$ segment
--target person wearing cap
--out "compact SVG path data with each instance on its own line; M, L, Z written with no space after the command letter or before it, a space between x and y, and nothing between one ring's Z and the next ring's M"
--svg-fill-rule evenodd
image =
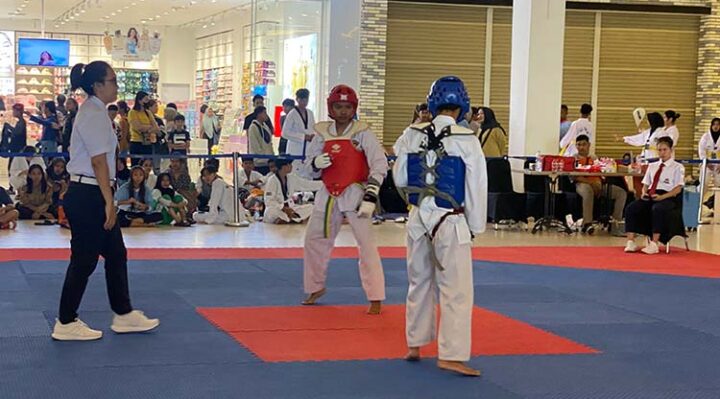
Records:
M88 97L79 109L76 118L70 145L70 160L66 169L71 174L69 187L64 199L64 208L70 225L71 235L71 256L61 294L58 318L53 329L52 338L61 341L86 341L100 339L103 333L90 327L78 318L78 310L90 276L96 268L100 256L104 257L105 277L110 304L114 315L111 328L115 333L132 333L152 330L159 325L159 320L146 317L142 311L134 310L130 300L127 269L127 252L117 219L117 205L113 197L113 192L118 142L106 109L107 104L115 102L118 90L116 74L110 65L102 61L94 61L87 65L77 64L70 70L71 90L83 89Z
M314 128L316 134L307 149L306 158L303 164L305 175L322 179L323 185L315 199L315 206L306 231L304 246L304 288L307 295L303 305L313 305L326 291L327 268L337 235L344 220L348 220L359 249L359 269L362 286L369 304L367 314L380 314L382 302L385 298L385 284L383 268L374 235L371 230L371 219L376 207L380 187L387 175L388 164L384 149L366 122L355 120L359 103L357 95L353 89L345 85L338 85L332 89L327 99L328 116L333 120L316 124Z
M409 286L406 303L406 337L408 352L405 359L409 361L420 361L420 348L438 339L438 368L469 376L479 376L481 372L465 364L470 359L472 338L471 334L474 291L471 248L473 236L485 232L487 217L487 178L486 163L481 144L472 131L457 124L470 109L470 100L463 81L454 76L447 76L434 81L427 98L428 107L434 118L432 122L410 125L393 146L397 158L394 165L393 175L396 186L405 193L411 208L407 225L407 262ZM437 332L437 310L438 298L440 311L439 336Z

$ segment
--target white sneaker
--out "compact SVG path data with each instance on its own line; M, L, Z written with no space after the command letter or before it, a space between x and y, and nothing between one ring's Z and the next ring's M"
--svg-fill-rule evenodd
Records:
M644 248L641 251L646 254L650 255L659 253L659 248L656 242L650 241L648 245Z
M61 341L87 341L101 339L103 334L102 331L94 330L88 327L84 322L79 319L77 319L73 322L66 324L62 324L56 318L56 321L52 335L51 335L53 339Z
M632 253L637 252L638 248L636 244L633 240L628 240L626 246L624 250L624 252L628 253Z
M146 317L142 311L134 310L125 315L115 315L111 327L112 330L117 333L132 333L149 331L154 329L160 324L159 319L150 319Z

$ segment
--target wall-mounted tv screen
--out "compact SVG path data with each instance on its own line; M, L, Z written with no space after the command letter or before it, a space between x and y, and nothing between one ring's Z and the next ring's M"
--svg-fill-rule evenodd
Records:
M40 38L18 38L18 64L26 66L69 67L70 45L69 40L48 39Z

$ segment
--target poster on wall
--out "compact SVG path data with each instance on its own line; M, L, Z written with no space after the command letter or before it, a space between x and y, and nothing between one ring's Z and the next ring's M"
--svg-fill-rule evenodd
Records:
M318 63L317 54L317 34L311 34L289 39L284 41L283 92L284 98L294 98L297 90L301 88L308 88L312 92L317 90L315 71L314 65Z
M0 95L8 95L14 93L15 87L15 69L15 33L12 31L0 31Z
M113 60L120 61L152 61L153 57L159 53L161 45L161 40L158 32L154 32L151 37L148 29L144 26L140 34L135 27L130 27L125 34L122 29L116 29L112 37L108 31L106 31L103 38L103 45L107 53L112 56Z

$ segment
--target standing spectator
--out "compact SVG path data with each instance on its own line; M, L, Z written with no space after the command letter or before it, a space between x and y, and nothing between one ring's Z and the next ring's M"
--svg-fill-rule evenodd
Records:
M428 108L428 103L421 103L417 104L414 110L412 119L411 124L425 123L432 122L432 116Z
M720 118L717 117L712 119L709 131L703 134L700 139L698 146L698 154L700 159L716 160L720 158ZM720 187L720 164L709 164L706 176L705 183L706 187L712 182L715 187Z
M14 117L17 118L17 122L12 129L12 133L10 141L9 150L12 153L17 153L22 151L27 145L27 131L26 122L24 118L24 106L20 103L15 103L12 107Z
M563 141L562 140L567 133L572 123L568 120L568 116L569 110L567 105L563 104L561 105L560 124L560 131L559 140Z
M586 135L589 139L591 144L595 142L594 127L590 119L593 108L590 104L583 104L580 109L581 118L572 123L568 131L560 141L561 155L568 156L575 156L577 153L577 149L575 143L576 138L581 135Z
M118 106L114 104L110 104L107 108L108 114L109 120L110 118L112 128L116 135L119 143L121 136L121 134L119 125L116 121L117 116L119 112L119 108Z
M205 133L204 124L203 126L205 112L207 111L208 105L203 103L200 107L199 111L198 125L199 127L198 138L207 140L210 137Z
M162 215L158 212L153 211L151 208L153 202L152 195L152 188L148 186L143 169L138 166L134 166L131 170L131 180L119 188L115 194L115 198L119 208L117 220L120 227L139 227L158 224L162 219Z
M58 121L55 103L51 101L43 103L43 117L36 116L26 111L26 113L29 117L30 121L34 122L43 126L41 140L40 139L41 148L41 152L46 153L56 153L58 149L58 142L60 125Z
M207 138L208 151L208 155L212 154L212 148L219 143L220 139L221 132L221 128L219 119L212 108L208 106L205 112L203 119L203 129Z
M155 122L159 128L156 141L153 145L152 153L158 155L165 155L169 154L167 142L167 130L163 119L158 116L159 106L157 101L152 99L147 102L146 106L153 116ZM162 170L166 168L163 164L166 160L159 158L154 158L153 161L154 165L154 169L157 175Z
M156 185L152 191L153 203L153 209L157 212L161 212L162 216L162 220L159 224L170 225L174 220L175 226L182 227L186 227L191 225L187 221L187 200L175 190L171 184L171 179L169 174L165 173L161 173L158 177Z
M313 112L307 108L310 92L304 88L296 92L296 105L287 116L284 124L282 128L282 136L288 140L287 149L287 154L293 156L304 156L307 144L312 140L315 135L314 132L315 120ZM302 161L296 160L292 162L297 174Z
M478 136L485 156L486 158L497 157L502 157L507 154L506 150L507 144L507 134L504 129L496 119L494 112L491 108L481 107L478 111L478 118L481 122L481 126L479 136Z
M154 117L147 106L150 99L149 95L145 92L139 91L136 95L133 108L128 115L128 119L130 126L130 152L134 155L149 155L153 153L153 145L157 142L157 138L160 131ZM139 158L132 158L132 165L138 165Z
M167 140L169 149L171 154L176 154L187 155L190 147L191 137L185 126L185 118L182 114L177 114L174 119L173 124L173 129L169 130Z
M74 98L66 99L66 114L61 141L62 143L62 147L64 152L69 152L70 145L72 132L73 127L77 113L78 107L78 103Z
M676 121L680 118L681 114L677 113L673 110L667 110L664 114L663 118L664 122L664 129L666 134L673 139L673 147L677 149L679 138L679 131L676 125Z
M173 125L175 117L178 115L177 109L174 103L170 103L165 106L163 113L163 117L164 123L166 127L166 131L170 131Z
M56 104L57 102L56 108L57 112L63 116L65 116L68 114L68 110L66 107L66 100L67 102L66 96L62 94L58 94L56 98Z
M295 100L288 98L282 101L283 114L280 119L280 126L281 130L284 125L286 118L290 111L294 109L295 105ZM287 145L287 139L283 137L280 137L279 144L278 153L282 155L286 153Z
M264 97L258 94L253 97L253 112L245 117L244 123L243 130L248 131L250 128L251 124L257 117L257 107L265 107L265 101ZM266 125L269 130L273 133L274 129L271 118L267 118L263 123Z
M269 119L265 107L260 106L255 109L254 113L256 116L252 122L248 131L248 140L249 146L248 153L256 155L274 155L272 143L272 132L265 122ZM254 161L256 167L260 173L266 174L268 171L267 163L269 158L256 158Z
M56 217L53 213L52 203L53 191L47 182L44 170L41 165L32 165L29 169L25 184L19 191L18 197L19 203L17 207L20 219L25 220L32 220L45 219L50 220Z
M117 104L118 108L118 112L120 116L120 120L119 125L120 135L118 141L119 153L125 153L129 150L130 126L129 122L128 117L130 111L129 107L125 101L118 101Z

